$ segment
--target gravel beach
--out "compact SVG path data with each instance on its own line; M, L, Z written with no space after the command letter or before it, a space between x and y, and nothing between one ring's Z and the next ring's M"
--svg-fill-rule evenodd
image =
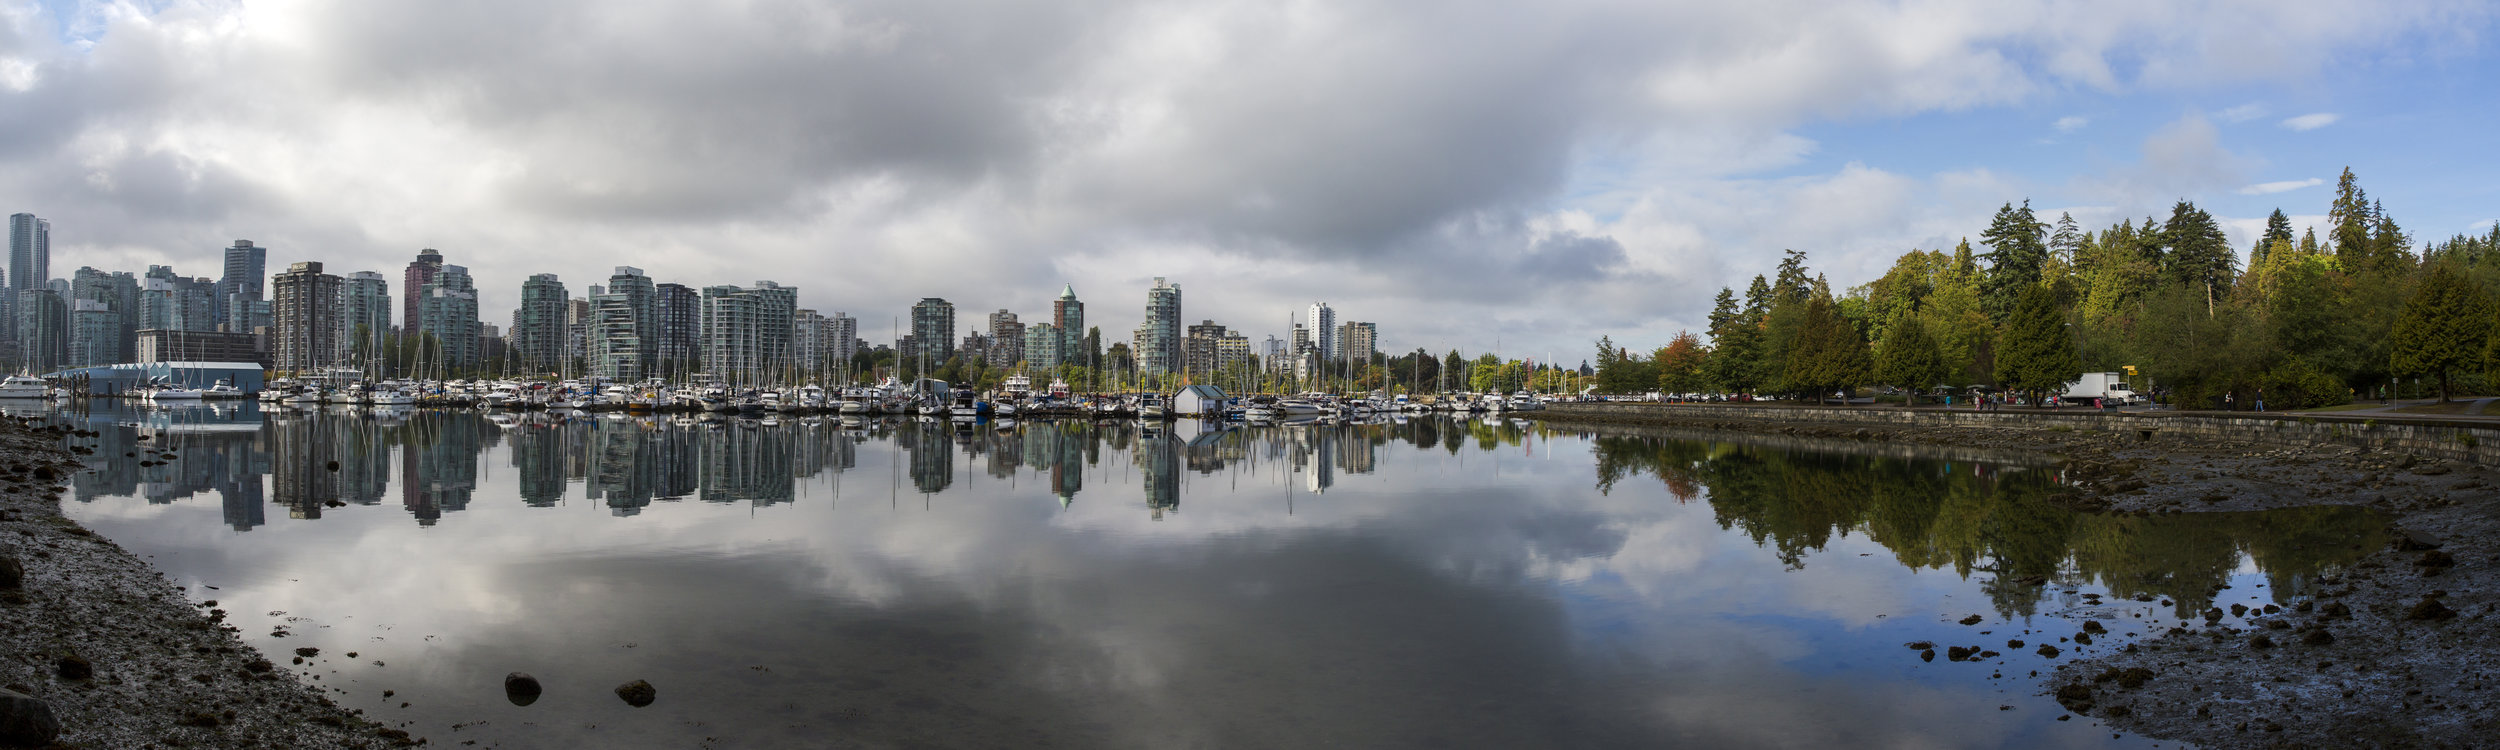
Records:
M2392 520L2393 538L2345 569L2315 580L2310 594L2269 613L2262 608L2206 611L2202 620L2124 649L2080 658L2042 675L2041 689L2071 710L2124 731L2208 747L2478 747L2500 735L2500 585L2500 471L2471 463L2336 445L2278 444L2135 436L2089 430L1976 427L1875 428L1790 422L1767 409L1763 421L1681 420L1663 409L1637 414L1534 413L1557 426L1600 424L1765 433L1866 442L2036 453L2059 463L2070 488L2060 499L2078 510L2122 514L2206 513L2327 505L2369 506Z
M423 744L403 731L380 726L336 705L294 669L248 647L225 623L231 616L216 607L214 590L180 591L142 559L64 518L59 509L61 490L91 447L89 436L34 420L0 417L0 559L0 569L12 562L23 571L19 586L0 588L0 687L41 701L60 727L51 747L383 748Z

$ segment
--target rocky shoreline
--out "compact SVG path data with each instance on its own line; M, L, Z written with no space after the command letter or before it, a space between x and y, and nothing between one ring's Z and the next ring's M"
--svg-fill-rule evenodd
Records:
M84 434L37 420L0 417L0 635L0 688L38 701L57 727L57 735L46 738L32 702L0 694L0 746L95 748L150 747L408 747L425 742L339 707L292 670L274 663L243 642L210 591L186 592L172 585L147 562L62 516L59 503L64 486L91 447Z
M2058 499L2081 511L2132 514L2223 512L2324 505L2369 506L2391 519L2393 539L2347 568L2314 581L2309 594L2280 609L2209 610L2202 619L2122 650L2076 659L2043 676L2042 690L2070 709L2124 731L2211 747L2469 747L2487 745L2500 733L2500 633L2490 626L2500 611L2500 472L2475 463L2345 446L2151 437L2063 427L1876 427L1803 423L1768 408L1762 420L1682 419L1662 408L1654 412L1530 413L1546 422L1749 432L1886 444L2036 452L2059 462L2071 488Z

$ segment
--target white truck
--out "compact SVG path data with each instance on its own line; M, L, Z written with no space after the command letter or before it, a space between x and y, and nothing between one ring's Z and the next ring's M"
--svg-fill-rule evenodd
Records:
M2115 405L2130 405L2143 402L2143 397L2132 390L2119 372L2082 373L2081 379L2066 386L2063 398L2070 402L2088 402L2093 399L2101 399Z

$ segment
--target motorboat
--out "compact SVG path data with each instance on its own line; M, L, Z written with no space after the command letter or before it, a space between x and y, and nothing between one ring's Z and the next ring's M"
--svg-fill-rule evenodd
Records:
M1136 407L1138 417L1142 419L1161 419L1166 417L1168 412L1164 396L1158 392L1139 394Z
M0 399L42 399L50 396L50 386L43 380L29 376L19 375L0 380Z

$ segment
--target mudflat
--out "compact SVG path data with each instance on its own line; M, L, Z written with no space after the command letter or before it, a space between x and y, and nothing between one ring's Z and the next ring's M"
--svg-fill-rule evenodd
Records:
M197 606L144 560L63 517L59 505L63 486L93 448L84 433L34 420L0 417L0 554L23 570L18 586L0 593L0 687L40 699L60 725L54 746L108 748L159 746L242 747L402 747L417 744L406 732L374 723L334 704L308 673L292 667L336 656L287 654L277 663L239 640L211 590L196 592Z
M2041 690L2075 712L2137 734L2213 747L2457 747L2486 745L2500 730L2500 590L2500 471L2468 462L2340 445L2250 442L2137 435L2063 427L1878 427L1806 423L1769 409L1762 420L1678 419L1671 408L1627 413L1532 412L1546 422L1770 433L1810 438L2032 452L2060 466L2067 488L2057 499L2082 511L2138 515L2245 511L2324 505L2368 506L2393 519L2392 538L2342 570L2320 577L2307 595L2285 605L2218 594L2200 619L2124 650L2082 657L2042 674Z

